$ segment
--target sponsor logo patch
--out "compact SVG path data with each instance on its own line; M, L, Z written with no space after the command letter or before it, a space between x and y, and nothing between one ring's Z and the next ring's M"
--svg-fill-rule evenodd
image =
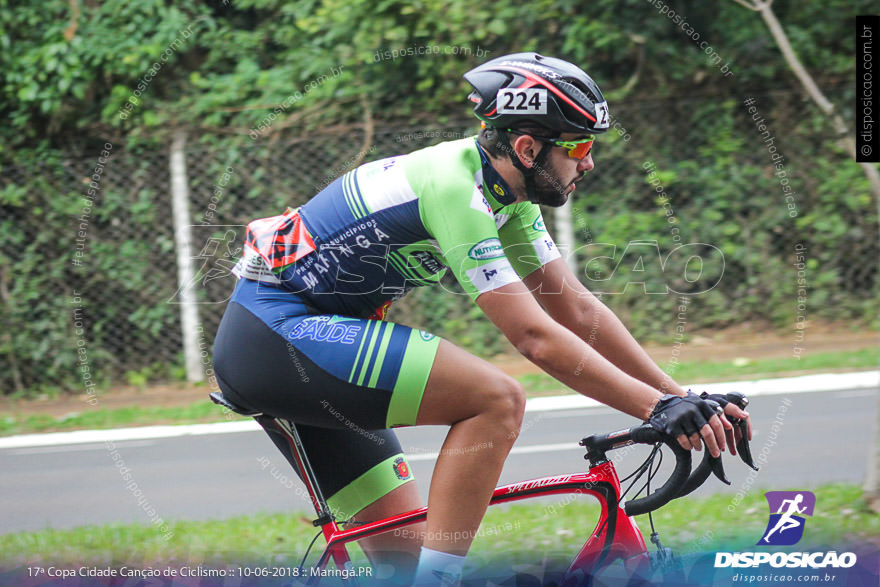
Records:
M487 200L481 190L481 186L477 186L474 190L470 206L473 209L486 214L491 217L492 215L492 210Z
M471 248L468 254L469 257L476 260L483 260L503 257L504 255L503 249L500 240L497 238L489 238L478 243Z
M436 274L443 270L445 267L434 255L427 251L414 251L408 254L415 259L419 264L423 268L431 274Z
M392 465L395 473L399 480L408 480L411 476L410 471L407 463L403 457L397 457Z
M348 323L344 318L331 320L330 316L321 316L300 320L289 333L289 339L306 339L318 342L330 342L346 344L353 344L362 327L359 323Z

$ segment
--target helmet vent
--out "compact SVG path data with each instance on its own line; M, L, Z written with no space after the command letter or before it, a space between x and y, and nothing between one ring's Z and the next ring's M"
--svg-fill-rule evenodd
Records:
M583 103L587 102L596 103L601 101L594 94L594 93L585 88L586 92L583 91L573 84L566 81L559 80L555 83L562 88L573 98L579 103Z

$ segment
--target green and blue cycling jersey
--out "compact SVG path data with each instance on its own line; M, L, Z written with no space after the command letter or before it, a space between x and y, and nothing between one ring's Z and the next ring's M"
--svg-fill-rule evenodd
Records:
M243 257L233 270L240 278L214 340L214 367L219 387L237 404L295 422L332 510L353 513L413 479L393 427L415 425L441 340L430 333L384 320L388 305L416 286L436 284L449 269L471 298L510 284L560 256L546 230L537 204L516 202L510 189L491 166L473 138L440 144L409 154L364 164L333 182L300 208L249 223Z
M366 163L334 181L299 209L290 213L287 220L298 215L296 234L274 239L272 222L248 228L263 235L261 242L245 248L245 255L232 271L237 275L296 295L313 311L346 316L383 318L388 305L414 287L436 284L449 268L465 292L472 298L516 281L561 255L545 228L539 207L529 202L514 203L512 191L492 167L473 137L439 144L408 154Z

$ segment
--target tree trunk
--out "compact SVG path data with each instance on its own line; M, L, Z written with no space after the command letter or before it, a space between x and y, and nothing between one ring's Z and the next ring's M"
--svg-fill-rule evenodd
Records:
M752 4L752 8L760 13L789 66L801 83L811 98L828 117L832 124L837 135L837 143L855 162L856 156L856 147L855 140L845 122L837 112L835 107L822 93L795 53L781 25L772 10L770 1ZM878 223L880 223L880 173L875 165L870 163L858 163L861 167L870 184L870 189L878 209Z
M855 162L856 156L856 146L854 137L850 135L850 130L833 105L822 93L795 53L780 23L771 8L772 0L733 0L737 3L760 13L789 66L801 83L810 97L826 115L831 122L837 135L836 142ZM880 398L877 402L877 423L873 441L868 452L868 469L864 486L865 496L874 511L880 512ZM880 174L875 164L858 162L869 182L871 192L878 210L878 225L880 225Z

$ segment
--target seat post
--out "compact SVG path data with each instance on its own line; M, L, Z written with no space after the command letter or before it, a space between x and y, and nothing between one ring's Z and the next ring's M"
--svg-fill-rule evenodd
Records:
M315 473L305 452L298 430L292 421L287 420L244 408L232 402L220 391L209 393L210 399L215 403L243 416L253 417L273 440L280 435L284 440L292 459L291 465L301 474L310 496L318 518L313 521L313 525L324 527L325 535L329 535L326 526L330 526L329 531L338 533L339 529L335 522L335 517L330 510L321 490ZM279 448L287 456L286 451L276 442Z
M317 477L305 452L298 430L293 422L285 419L263 415L255 416L257 421L271 436L272 432L282 435L289 449L296 466L302 475L302 479L306 486L318 517L312 522L314 526L320 526L324 537L328 544L341 531L334 515L328 505L318 482ZM351 565L351 561L344 543L327 547L315 565L319 568L324 568L331 558L338 569L348 569ZM312 575L307 584L312 585L317 584L321 575ZM345 583L356 582L355 577L348 577Z
M317 477L305 451L298 431L295 424L289 420L263 415L254 417L258 423L268 431L274 430L282 434L290 448L296 466L300 471L318 517L313 523L316 526L331 525L331 532L339 530L335 522L335 518L328 505L318 482Z
M304 449L301 438L295 424L291 421L243 408L233 403L220 392L211 392L210 397L213 402L241 415L253 417L268 434L273 441L300 474L308 492L318 517L313 522L313 526L320 526L323 534L328 543L341 531L332 512L329 507L318 482L317 477ZM330 558L340 570L352 566L345 543L330 546L323 552L317 564L318 568L324 568ZM315 584L321 575L314 575L308 579L310 584ZM354 577L346 577L345 582L357 582Z

